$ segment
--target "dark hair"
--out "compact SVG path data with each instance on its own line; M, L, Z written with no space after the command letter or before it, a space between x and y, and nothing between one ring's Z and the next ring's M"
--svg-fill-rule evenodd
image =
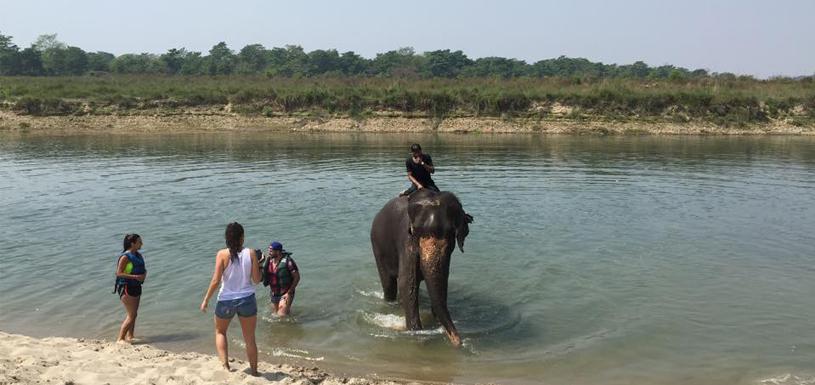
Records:
M411 152L418 152L422 150L420 145L416 143L413 143L410 148Z
M124 252L128 251L135 242L140 239L140 235L134 233L132 234L126 234L123 241L123 252Z
M230 258L234 261L236 260L243 246L242 239L244 232L242 225L236 222L231 222L226 227L225 234L225 238L226 244L230 252Z

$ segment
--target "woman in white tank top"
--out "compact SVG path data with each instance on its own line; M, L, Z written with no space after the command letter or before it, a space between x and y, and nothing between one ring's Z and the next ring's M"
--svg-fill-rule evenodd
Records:
M247 358L250 363L251 375L258 375L257 368L257 349L255 337L257 306L255 295L255 285L261 281L261 273L257 256L254 251L243 247L244 237L243 227L237 221L227 225L225 236L227 248L219 251L216 255L215 271L200 308L202 312L206 312L208 303L216 288L220 285L215 313L216 348L220 359L224 367L229 371L228 350L226 333L231 320L236 313L239 317L245 341Z

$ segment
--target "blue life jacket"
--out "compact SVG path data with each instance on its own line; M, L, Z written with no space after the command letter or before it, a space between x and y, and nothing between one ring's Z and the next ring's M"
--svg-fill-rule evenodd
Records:
M132 263L133 267L132 271L128 274L137 275L146 274L146 268L144 260L140 253L124 252L126 253L119 254L116 259L117 267L118 269L118 262L122 256L126 256L128 258L128 262ZM139 280L120 277L116 277L116 286L128 284L129 285L135 284L139 285L143 284Z

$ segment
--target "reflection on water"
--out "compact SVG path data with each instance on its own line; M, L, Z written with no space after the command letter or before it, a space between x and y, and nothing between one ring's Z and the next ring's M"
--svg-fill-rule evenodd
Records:
M281 240L297 261L303 277L291 321L276 319L267 308L260 311L259 348L268 359L315 363L341 372L437 381L570 384L591 383L756 383L766 379L798 383L814 376L811 370L815 356L813 259L815 214L815 139L798 137L585 137L472 135L440 136L237 133L171 136L149 135L41 137L0 136L0 329L36 335L65 335L112 338L124 314L112 290L115 256L125 232L141 233L149 271L137 331L146 342L167 348L213 352L211 316L197 312L226 223L236 219L247 228L247 246L264 248L271 239ZM452 349L432 318L426 293L421 291L420 310L427 329L419 333L403 331L401 307L383 302L369 243L370 222L379 207L408 185L403 170L408 144L418 140L437 162L437 185L455 192L475 219L463 253L454 252L449 297L451 313L465 340L462 350ZM240 341L239 327L232 326L233 339Z

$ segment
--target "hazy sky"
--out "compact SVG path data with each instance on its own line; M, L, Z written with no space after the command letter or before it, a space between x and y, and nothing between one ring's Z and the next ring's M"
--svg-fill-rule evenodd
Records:
M404 46L412 46L419 52L438 49L461 49L471 58L494 56L517 58L530 62L562 55L610 63L628 64L640 59L651 65L671 64L689 68L760 76L785 75L810 75L815 73L815 0L661 1L657 0L497 1L446 1L442 0L386 1L336 1L150 0L128 1L106 0L0 0L0 33L13 36L17 45L27 47L40 34L57 33L61 41L92 51L105 51L115 53L161 53L174 46L205 52L220 40L237 50L250 43L260 43L268 47L299 44L306 50L335 48L341 51L352 50L366 57Z

